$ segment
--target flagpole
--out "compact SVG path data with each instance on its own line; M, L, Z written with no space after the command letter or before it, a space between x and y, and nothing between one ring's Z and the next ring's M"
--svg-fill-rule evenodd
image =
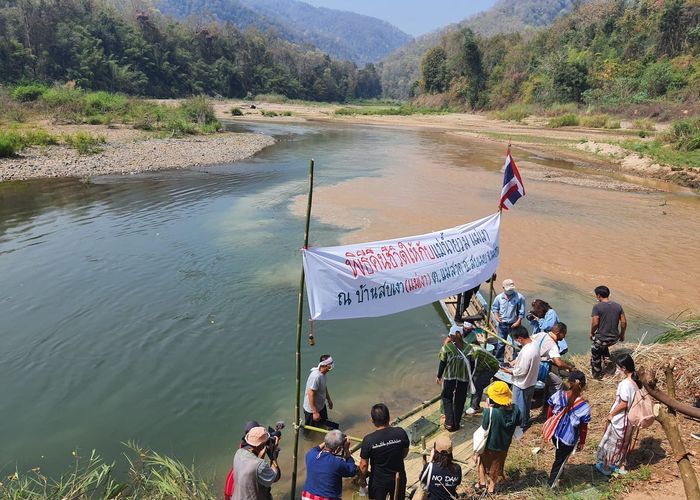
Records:
M496 272L491 277L490 283L489 294L489 300L487 306L487 313L486 324L491 326L491 319L492 305L494 290L494 282L496 278ZM510 137L509 137L507 149L506 154L506 159L510 154L510 150L512 145L512 141ZM499 221L502 214L503 206L501 202L499 202Z
M303 308L303 298L305 283L305 277L304 270L302 265L298 298L298 312L296 338L296 388L294 429L295 433L294 437L293 464L290 499L295 499L296 490L300 423L301 375L301 344L302 330ZM314 168L314 159L310 160L308 198L304 237L304 249L308 249L308 241L312 203Z

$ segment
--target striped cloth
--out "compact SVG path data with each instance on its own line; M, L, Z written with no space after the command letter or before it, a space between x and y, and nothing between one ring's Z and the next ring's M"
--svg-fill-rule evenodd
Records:
M575 404L572 409L563 415L555 431L553 440L558 440L566 445L571 446L575 445L578 440L579 429L581 424L588 424L591 420L591 407L585 400L583 403ZM552 408L555 415L564 410L568 402L565 391L560 390L549 398L548 403Z

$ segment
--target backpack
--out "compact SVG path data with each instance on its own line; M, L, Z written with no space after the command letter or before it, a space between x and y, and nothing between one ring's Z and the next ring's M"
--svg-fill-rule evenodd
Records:
M230 500L233 494L234 486L234 471L232 467L226 479L225 487L224 492L224 496L226 500Z
M566 413L570 410L575 408L579 408L585 401L579 396L575 401L573 405L570 408L568 405L557 414L555 414L549 417L544 424L542 430L542 436L545 442L551 441L554 436L557 429L561 420Z
M653 412L653 402L651 398L644 387L640 388L635 388L635 397L628 413L629 424L638 429L646 428L652 425L655 419Z

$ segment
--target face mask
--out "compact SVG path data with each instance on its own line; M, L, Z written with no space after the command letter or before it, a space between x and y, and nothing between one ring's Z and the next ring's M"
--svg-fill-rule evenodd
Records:
M514 290L506 290L505 293L508 297L512 296L514 294Z

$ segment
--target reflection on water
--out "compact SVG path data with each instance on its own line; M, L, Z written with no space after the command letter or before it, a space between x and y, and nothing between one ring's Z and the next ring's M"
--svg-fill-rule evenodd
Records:
M54 472L69 462L71 448L96 449L110 460L121 452L119 443L130 439L195 462L221 479L226 473L243 424L252 419L268 423L292 417L296 299L303 225L297 206L304 205L309 158L317 161L312 246L423 233L482 217L493 210L500 186L501 148L477 141L458 141L443 134L345 127L266 125L254 129L277 134L280 142L248 162L195 170L96 179L88 184L65 179L0 184L0 316L4 319L0 331L0 420L9 423L0 429L0 462ZM572 348L584 351L592 298L589 292L599 281L608 283L626 307L633 336L655 328L658 318L683 308L698 265L684 248L697 248L697 200L683 195L631 195L534 182L527 186L528 196L504 217L502 275L512 275L528 298L545 297L570 325ZM315 323L316 347L304 346L304 376L320 354L330 351L338 362L328 381L337 406L332 415L357 435L368 430L366 414L370 404L384 399L396 414L435 394L436 353L445 328L432 306L385 318ZM285 444L283 458L288 464L291 444Z

